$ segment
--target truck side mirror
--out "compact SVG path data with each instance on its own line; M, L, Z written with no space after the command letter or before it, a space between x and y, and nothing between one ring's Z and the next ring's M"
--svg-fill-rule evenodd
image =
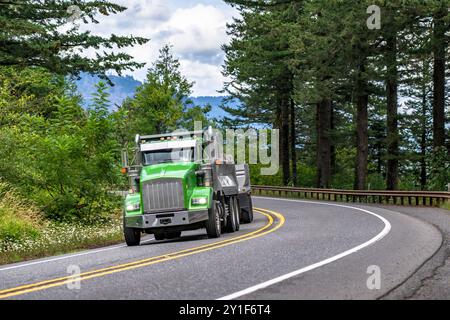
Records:
M211 137L213 136L213 130L212 126L209 126L208 129L208 136Z
M136 192L140 192L140 177L138 176L137 175L134 179L134 187L136 191Z
M204 186L205 172L201 170L197 171L196 170L195 174L197 178L197 185L200 186Z
M140 135L138 134L136 134L135 138L135 142L138 147L140 140Z

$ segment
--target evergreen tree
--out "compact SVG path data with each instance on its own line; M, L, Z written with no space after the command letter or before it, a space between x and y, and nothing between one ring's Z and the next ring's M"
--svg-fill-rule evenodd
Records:
M188 98L191 92L192 84L179 72L180 65L178 60L171 53L170 46L166 45L160 50L160 54L158 59L148 71L146 79L142 85L137 88L134 98L125 102L122 106L128 111L130 131L132 135L139 133L143 134L162 133L175 130L179 127L184 112L186 108L191 102Z
M300 4L295 1L226 1L238 8L242 18L236 19L229 26L229 33L232 37L231 43L223 47L226 54L226 60L223 73L232 80L225 85L224 91L233 99L239 99L242 103L242 107L237 109L224 108L240 120L246 119L246 123L269 123L275 128L280 130L280 159L282 168L284 184L296 184L296 142L295 129L289 129L295 121L295 109L293 97L294 91L293 76L289 63L292 53L289 42L290 38L289 28L287 23L295 21L298 14ZM295 179L291 180L291 161Z
M143 44L149 40L140 37L111 35L110 37L103 37L80 31L78 23L99 23L96 19L97 15L109 15L123 12L126 8L108 1L100 0L91 1L79 0L19 0L11 1L1 0L0 5L0 66L6 66L27 67L31 66L44 68L54 73L65 75L68 74L77 75L81 72L98 73L102 78L107 78L105 73L109 70L114 70L120 74L123 70L132 70L143 65L133 61L131 56L122 52L114 52L115 50L138 44ZM83 55L83 51L92 48L98 50L102 49L102 53L97 53L93 59ZM78 18L72 24L72 18Z

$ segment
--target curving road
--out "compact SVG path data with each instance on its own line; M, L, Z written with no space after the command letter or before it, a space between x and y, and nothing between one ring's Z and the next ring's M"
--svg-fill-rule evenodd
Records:
M377 299L400 285L439 249L442 243L441 233L430 224L409 216L381 208L364 206L258 197L254 199L254 205L259 208L253 224L241 225L241 230L236 233L223 235L221 239L207 239L204 230L185 232L180 240L157 242L149 236L141 246L128 248L121 245L0 267L0 298L7 299ZM369 269L380 271L380 288L368 288ZM78 270L82 273L79 288L69 276Z

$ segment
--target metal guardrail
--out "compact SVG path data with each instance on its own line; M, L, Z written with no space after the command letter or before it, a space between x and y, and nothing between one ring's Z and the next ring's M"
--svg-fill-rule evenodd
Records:
M258 186L252 186L252 193L255 195L265 195L293 197L307 199L312 199L333 201L386 204L426 206L437 207L446 201L450 201L450 192L412 191L395 191L373 190L367 191L351 190L329 189L318 189L287 187Z

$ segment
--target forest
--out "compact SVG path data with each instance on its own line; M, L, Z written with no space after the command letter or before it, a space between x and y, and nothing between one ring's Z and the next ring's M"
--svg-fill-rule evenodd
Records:
M62 0L36 1L26 0L0 1L0 212L0 252L37 250L27 247L35 238L44 241L39 250L46 250L53 245L55 252L119 239L121 199L110 191L127 189L126 179L120 174L120 152L137 133L162 133L179 128L192 129L194 120L221 128L274 128L280 131L280 172L275 176L259 176L259 170L252 170L253 184L350 189L446 190L450 181L449 98L449 61L450 1L274 0L225 0L240 13L226 28L231 41L223 46L225 60L222 69L227 80L221 92L231 100L240 102L239 106L221 106L229 115L221 120L206 118L211 107L195 105L190 99L193 84L180 72L180 64L169 43L160 49L158 58L147 69L146 79L133 95L111 112L108 97L109 73L122 74L145 66L119 49L145 44L149 39L132 36L98 36L67 22L67 9L72 5L79 5L81 22L96 25L99 15L112 15L126 11L125 7L106 1L82 1ZM101 77L91 101L83 101L74 83L82 72ZM77 238L71 233L63 247L55 242L62 230L75 225L85 231L86 237ZM114 231L94 233L90 227L99 225ZM92 56L83 55L83 51L92 49L97 53ZM44 230L57 230L55 235Z
M240 16L227 26L232 41L223 47L226 54L224 74L230 79L223 90L231 97L242 101L241 108L225 108L234 117L227 120L227 125L250 126L255 123L263 124L280 130L280 151L282 168L276 184L324 188L411 190L447 190L447 184L450 180L449 153L449 73L448 48L450 24L450 1L337 1L323 0L301 1L262 1L226 0L240 11ZM262 177L257 183L265 184Z

